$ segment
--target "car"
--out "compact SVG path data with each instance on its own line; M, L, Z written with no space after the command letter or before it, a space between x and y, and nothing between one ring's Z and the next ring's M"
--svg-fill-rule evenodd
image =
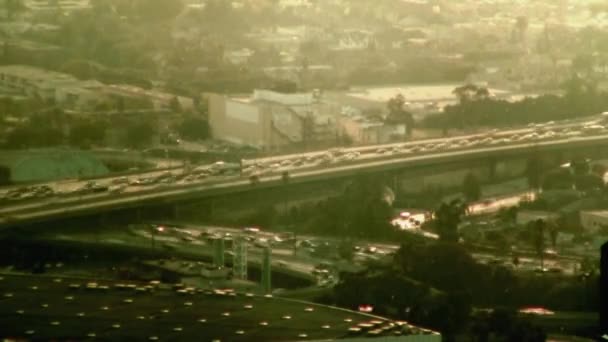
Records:
M136 179L130 180L128 184L131 186L139 186L144 185L143 179L139 178L140 179Z
M585 132L590 133L597 133L601 132L605 130L605 127L601 125L595 124L591 125L589 125L583 126L582 130Z
M544 253L547 255L551 255L553 256L558 255L558 252L556 250L552 249L545 249Z
M107 185L97 184L93 186L90 189L91 192L96 193L105 192L109 190L109 188Z
M165 171L155 177L155 179L160 180L161 180L173 177L173 174L169 171Z
M117 177L119 178L115 178L112 180L112 184L116 184L114 185L121 184L127 184L129 183L129 179L126 177Z
M316 244L315 244L309 240L301 240L303 241L299 241L298 245L299 247L308 248L315 248L316 246Z
M246 233L251 234L256 234L260 232L260 229L256 227L246 227L242 230Z
M262 248L269 247L270 243L268 239L264 238L260 238L256 240L255 240L253 244L256 247Z
M374 246L368 246L364 249L364 253L373 254L377 253L378 252L378 248Z
M118 194L124 192L124 191L127 187L124 185L120 186L118 186L110 188L109 191L112 194Z

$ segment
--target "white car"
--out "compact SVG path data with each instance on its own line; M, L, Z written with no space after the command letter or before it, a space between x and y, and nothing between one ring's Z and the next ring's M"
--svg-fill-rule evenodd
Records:
M597 133L601 132L605 130L605 127L601 125L595 124L593 125L591 125L583 126L582 130L589 133Z
M120 178L115 178L112 180L112 184L127 184L129 183L129 179L126 177L118 177Z

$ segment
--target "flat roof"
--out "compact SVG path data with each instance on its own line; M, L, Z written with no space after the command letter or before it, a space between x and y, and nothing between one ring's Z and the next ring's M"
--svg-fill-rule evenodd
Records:
M428 101L457 100L456 96L451 92L455 89L463 84L441 84L439 85L404 85L356 88L347 94L348 96L369 101L385 103L390 99L399 94L403 95L406 102ZM498 95L507 94L507 91L496 89L489 89L492 94Z

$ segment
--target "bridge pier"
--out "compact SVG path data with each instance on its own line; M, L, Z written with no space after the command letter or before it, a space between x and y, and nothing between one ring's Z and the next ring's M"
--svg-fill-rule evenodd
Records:
M488 159L488 165L487 163L488 169L488 178L490 181L495 180L497 172L497 164L498 164L495 158L492 158Z
M181 214L180 205L176 203L172 205L172 216L174 220L179 220L181 217L180 212Z
M137 207L135 210L135 222L137 223L141 223L142 221L142 211L141 207Z

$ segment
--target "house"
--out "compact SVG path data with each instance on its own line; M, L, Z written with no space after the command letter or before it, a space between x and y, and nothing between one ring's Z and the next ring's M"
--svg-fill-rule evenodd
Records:
M113 84L105 87L103 91L107 94L113 97L119 97L125 99L131 99L132 102L142 102L151 103L155 110L170 109L176 99L177 103L182 110L194 110L194 103L193 99L155 90L149 90L135 86L123 84Z
M104 98L98 91L103 85L96 81L81 81L70 75L44 69L22 65L6 65L0 67L0 87L8 89L11 91L47 102L52 102L61 104L70 109L83 109L90 108L94 106Z

